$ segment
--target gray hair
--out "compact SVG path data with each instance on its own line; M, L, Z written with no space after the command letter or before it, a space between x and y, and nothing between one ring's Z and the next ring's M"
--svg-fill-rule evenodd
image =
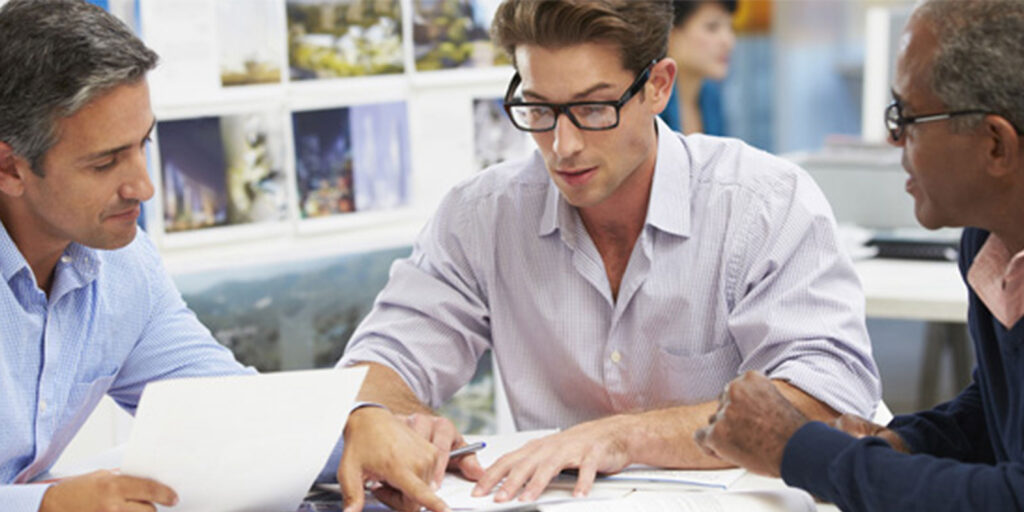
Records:
M60 119L73 115L92 100L119 85L136 82L157 64L157 55L136 37L130 28L115 17L100 8L80 0L12 0L0 8L0 140L10 145L15 153L27 160L36 174L43 176L42 162L45 155L59 139L57 127Z
M980 109L1004 116L1020 133L1024 126L1024 0L927 0L917 8L914 16L923 16L933 29L939 43L932 66L930 81L931 88L949 110ZM954 129L963 131L976 127L981 119L975 116L954 119Z

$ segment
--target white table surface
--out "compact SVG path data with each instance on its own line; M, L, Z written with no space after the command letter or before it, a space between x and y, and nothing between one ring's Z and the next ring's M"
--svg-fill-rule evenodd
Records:
M866 300L866 315L869 317L964 323L967 318L967 290L955 262L948 262L884 259L868 259L854 262L854 267L862 283Z

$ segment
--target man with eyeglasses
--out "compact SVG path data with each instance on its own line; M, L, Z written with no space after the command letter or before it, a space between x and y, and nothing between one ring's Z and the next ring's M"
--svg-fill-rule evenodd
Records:
M897 417L886 427L846 414L830 425L808 420L777 393L764 376L751 372L729 384L709 425L698 433L699 442L711 453L756 472L781 476L789 483L836 503L843 510L888 511L1024 510L1024 350L1024 171L1024 51L1024 3L1020 0L930 0L917 7L907 27L894 81L894 102L885 113L892 143L903 148L903 164L909 175L905 189L914 197L916 217L924 227L965 226L960 250L960 270L970 289L968 323L978 362L972 383L952 400L927 411Z
M670 98L676 64L665 57L673 6L667 1L599 0L507 1L499 5L492 27L495 38L514 58L516 72L504 102L514 126L531 133L539 149L531 157L495 166L453 188L418 239L411 257L394 265L389 282L351 340L340 365L365 364L371 368L361 399L388 407L361 407L349 419L339 477L350 510L361 507L365 480L383 482L376 494L397 507L445 509L428 486L439 483L449 462L448 452L464 443L450 422L431 412L471 378L481 355L493 350L517 429L561 428L561 432L533 442L483 470L471 455L450 464L478 483L476 494L494 493L495 501L533 500L562 469L579 469L575 494L586 495L597 473L613 473L632 463L675 468L725 466L701 452L691 436L714 410L714 399L724 384L746 369L763 370L804 415L828 420L843 412L871 415L879 397L879 383L864 325L863 297L851 264L838 245L833 217L822 194L800 168L732 139L674 134L657 116Z

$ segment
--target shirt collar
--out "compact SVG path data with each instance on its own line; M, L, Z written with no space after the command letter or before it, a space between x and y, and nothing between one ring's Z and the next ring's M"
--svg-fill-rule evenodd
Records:
M658 139L657 157L645 225L649 225L668 233L687 238L691 232L690 195L691 156L688 147L680 136L673 131L659 118L655 117ZM538 235L543 236L549 235L559 229L564 239L573 233L570 222L575 222L575 217L572 208L564 199L555 184L549 179Z
M72 242L67 247L58 263L54 273L54 283L59 279L73 279L72 287L80 287L94 280L99 273L100 261L97 251ZM31 268L0 220L0 272L5 282L9 282L16 275L26 269L31 275ZM73 273L67 273L61 266L67 266Z
M658 135L658 144L657 157L647 215L646 224L665 232L682 237L689 237L691 233L690 189L691 167L694 160L690 149L682 138L662 120L655 116Z
M24 269L28 267L28 263L20 252L7 231L1 220L0 223L0 272L5 282L9 282L13 277Z

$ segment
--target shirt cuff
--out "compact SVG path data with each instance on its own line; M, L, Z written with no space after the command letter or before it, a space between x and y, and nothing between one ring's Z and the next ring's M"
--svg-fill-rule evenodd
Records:
M49 488L51 484L14 484L12 485L0 485L0 503L3 503L3 510L10 512L37 512L40 508L43 497Z
M385 410L389 410L388 407L382 404L374 402L360 401L356 401L352 406L349 411L349 415L350 414L361 408L368 407L372 407L381 408Z
M784 448L781 471L781 475L786 484L804 489L821 498L833 500L835 491L831 481L829 467L841 452L857 441L854 437L830 427L821 422L809 422L795 432Z

